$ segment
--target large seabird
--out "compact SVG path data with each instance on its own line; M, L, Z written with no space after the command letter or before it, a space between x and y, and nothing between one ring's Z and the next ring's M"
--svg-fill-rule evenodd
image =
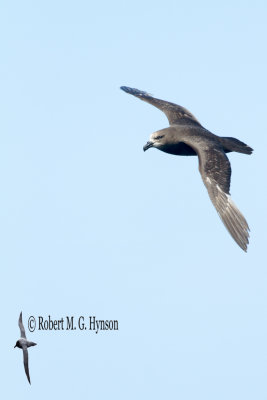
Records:
M22 349L23 351L23 355L24 367L26 375L30 384L31 384L29 371L28 358L28 352L27 348L36 345L36 343L29 341L26 338L25 329L23 325L22 318L22 313L21 311L18 323L20 330L21 334L21 338L17 341L14 347L14 348L17 347Z
M237 139L230 137L220 137L210 132L202 126L192 113L183 107L178 105L155 98L143 91L137 89L121 86L122 90L141 99L153 105L165 113L169 121L170 127L152 133L149 140L143 148L145 152L149 148L153 147L170 154L185 156L190 156L197 155L199 160L199 170L211 200L224 224L228 231L239 246L246 252L249 241L249 227L244 217L232 200L229 191L230 187L231 169L230 163L226 154L233 151L246 154L251 154L253 149Z

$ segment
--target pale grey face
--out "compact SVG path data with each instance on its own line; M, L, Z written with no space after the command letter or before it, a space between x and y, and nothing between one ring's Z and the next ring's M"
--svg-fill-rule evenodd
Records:
M165 135L162 131L159 131L152 133L149 140L145 145L143 148L144 151L148 150L150 147L154 147L158 148L164 145L166 140Z

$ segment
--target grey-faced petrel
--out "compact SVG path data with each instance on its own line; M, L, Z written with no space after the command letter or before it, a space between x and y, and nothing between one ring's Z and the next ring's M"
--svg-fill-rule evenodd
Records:
M127 93L131 94L163 111L168 119L170 127L152 133L149 140L143 148L145 152L149 148L154 147L164 152L175 155L188 156L193 156L197 155L199 160L199 170L203 181L208 191L210 198L225 226L238 245L246 252L249 241L249 227L244 217L232 200L229 191L230 187L231 169L230 163L226 154L233 151L246 154L250 154L254 150L236 138L228 137L220 137L210 132L202 126L192 113L183 107L172 103L155 98L143 91L136 89L123 86L120 88Z
M30 384L31 384L29 371L28 358L28 352L27 348L36 345L36 343L29 341L26 338L25 330L23 325L22 318L22 313L21 311L18 323L20 330L21 334L21 338L17 341L14 347L14 348L17 347L22 349L23 351L23 355L24 367L26 375Z

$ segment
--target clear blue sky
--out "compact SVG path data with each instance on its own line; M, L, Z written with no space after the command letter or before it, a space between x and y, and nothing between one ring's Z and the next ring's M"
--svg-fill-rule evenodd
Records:
M1 176L0 219L1 305L2 373L1 398L23 399L76 398L109 399L263 400L267 398L266 377L267 369L266 224L267 220L266 159L267 136L266 119L266 69L267 6L265 1L200 1L138 1L133 2L45 1L3 1L0 8L1 76L0 105L0 166ZM233 199L248 220L251 230L251 240L247 255L238 247L225 229L211 203L198 171L197 159L171 156L153 149L144 154L142 147L152 132L168 126L167 118L156 109L119 90L120 85L135 87L186 107L210 130L218 135L237 137L254 148L254 155L229 154L233 172L231 191ZM95 316L99 319L118 319L119 332L28 331L27 320L31 315L59 319L66 316ZM39 344L28 351L32 386L28 384L23 368L22 351L12 348L19 337L17 322L21 309L28 338Z

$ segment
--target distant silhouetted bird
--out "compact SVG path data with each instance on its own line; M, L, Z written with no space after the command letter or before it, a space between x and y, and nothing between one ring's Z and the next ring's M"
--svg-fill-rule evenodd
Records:
M170 127L154 132L144 147L144 151L153 147L170 154L186 156L197 155L199 160L199 170L211 200L224 224L228 231L239 246L245 251L247 251L248 240L249 236L249 227L244 217L231 199L229 191L230 187L231 169L230 163L225 153L233 151L246 154L251 154L253 149L237 139L230 137L220 137L206 130L193 115L186 109L178 105L155 98L143 91L137 89L121 86L122 90L141 99L153 105L165 113L168 119Z
M28 341L26 338L25 330L23 325L22 318L22 313L21 311L18 323L20 330L21 334L21 338L17 341L15 346L14 347L14 348L17 347L22 349L23 351L23 355L24 367L26 375L30 384L31 384L30 379L29 369L28 360L28 352L27 348L36 345L36 343Z

